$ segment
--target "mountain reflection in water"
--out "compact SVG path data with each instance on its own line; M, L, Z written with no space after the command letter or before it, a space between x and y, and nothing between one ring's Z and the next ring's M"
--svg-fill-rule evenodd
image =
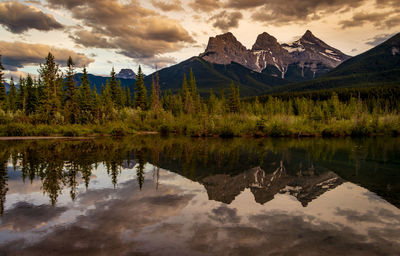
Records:
M105 255L113 253L117 255L143 254L158 255L207 255L212 254L233 255L303 254L312 255L340 254L353 255L396 255L400 250L400 138L373 138L360 140L344 139L234 139L230 140L177 138L134 137L121 140L107 139L62 141L0 141L0 202L0 254L13 255Z

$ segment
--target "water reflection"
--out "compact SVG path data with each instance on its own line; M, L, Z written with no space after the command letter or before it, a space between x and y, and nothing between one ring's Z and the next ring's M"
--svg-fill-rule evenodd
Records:
M55 205L62 190L69 187L71 200L76 198L78 177L84 181L86 188L88 188L93 170L100 164L104 165L114 186L118 184L118 175L125 169L135 168L140 190L144 184L144 167L147 162L151 163L155 169L164 168L180 174L187 178L205 185L210 199L226 203L232 202L237 195L246 188L250 188L257 202L262 204L270 200L278 193L288 193L296 197L305 206L313 199L347 180L363 186L385 198L398 206L400 202L400 175L396 168L400 164L399 139L392 138L360 140L341 139L325 140L321 139L299 140L278 139L248 140L244 139L226 140L211 139L207 140L199 140L183 138L171 138L137 137L119 141L110 139L83 141L0 141L2 151L0 157L1 168L0 172L1 214L8 189L7 182L10 162L14 171L19 169L23 182L40 179L43 192L50 198L51 204Z
M400 204L400 140L396 138L375 138L364 140L336 139L307 139L303 140L285 139L235 139L231 140L209 139L135 137L122 140L109 139L74 141L1 141L0 164L1 221L0 230L0 253L31 255L106 255L111 254L202 255L206 254L239 255L292 254L324 254L395 255L400 249L400 212L398 208Z

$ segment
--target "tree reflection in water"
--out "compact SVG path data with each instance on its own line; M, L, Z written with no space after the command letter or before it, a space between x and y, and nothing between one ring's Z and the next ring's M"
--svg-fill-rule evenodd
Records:
M360 140L346 139L235 139L228 140L216 139L168 138L152 137L134 137L116 140L110 138L87 140L0 141L0 165L0 210L2 214L7 192L8 173L11 165L20 172L24 182L39 179L42 184L42 191L49 197L51 204L55 205L62 190L68 187L72 201L77 197L77 187L81 181L89 188L92 173L100 163L104 165L114 186L118 185L118 176L125 169L136 169L137 181L141 190L144 180L146 162L153 164L153 179L158 189L159 183L159 168L172 171L204 185L211 199L228 203L245 188L250 188L258 203L264 203L277 193L291 193L306 206L309 201L318 196L325 190L330 189L346 180L359 184L378 194L395 205L400 206L400 174L390 167L398 165L400 141L398 138L372 138ZM366 158L374 160L367 163ZM302 185L302 191L297 190ZM318 186L322 189L315 191ZM332 181L325 184L327 180Z

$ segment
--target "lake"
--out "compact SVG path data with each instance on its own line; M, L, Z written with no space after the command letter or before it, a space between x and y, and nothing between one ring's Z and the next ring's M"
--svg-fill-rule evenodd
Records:
M139 136L117 139L0 141L0 255L400 255L400 138L385 137L361 139L339 138L280 139L264 138L260 139L240 138L223 140L218 138L198 139L176 137Z

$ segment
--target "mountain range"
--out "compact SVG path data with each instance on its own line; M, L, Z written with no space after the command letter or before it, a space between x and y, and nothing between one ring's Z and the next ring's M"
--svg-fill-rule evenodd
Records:
M292 84L279 88L275 88L272 92L278 92L299 91L349 87L374 86L396 86L400 85L400 32L383 43L365 52L346 61L323 76L319 78L305 82Z
M238 63L252 70L274 76L293 81L303 80L317 77L336 67L351 56L346 55L340 51L328 45L313 35L311 31L308 30L301 38L290 44L279 44L276 38L265 32L258 36L251 50L247 49L229 32L225 34L210 38L206 49L204 53L200 54L201 58L212 63L223 64Z
M200 94L207 95L212 88L217 93L223 88L229 88L230 83L233 82L240 87L241 96L252 96L270 93L324 89L330 88L387 85L400 84L400 33L381 44L358 56L351 57L327 44L315 36L311 31L307 30L302 37L290 44L279 44L276 38L265 32L259 35L251 49L247 49L230 32L210 38L205 51L178 64L159 70L160 86L163 91L171 89L174 93L181 88L184 74L188 75L192 68ZM130 86L132 90L136 76L131 69L122 69L117 76L120 80L123 87ZM99 89L109 78L90 75L89 79ZM150 89L153 73L145 78L146 87ZM78 81L81 74L77 74L77 82Z

